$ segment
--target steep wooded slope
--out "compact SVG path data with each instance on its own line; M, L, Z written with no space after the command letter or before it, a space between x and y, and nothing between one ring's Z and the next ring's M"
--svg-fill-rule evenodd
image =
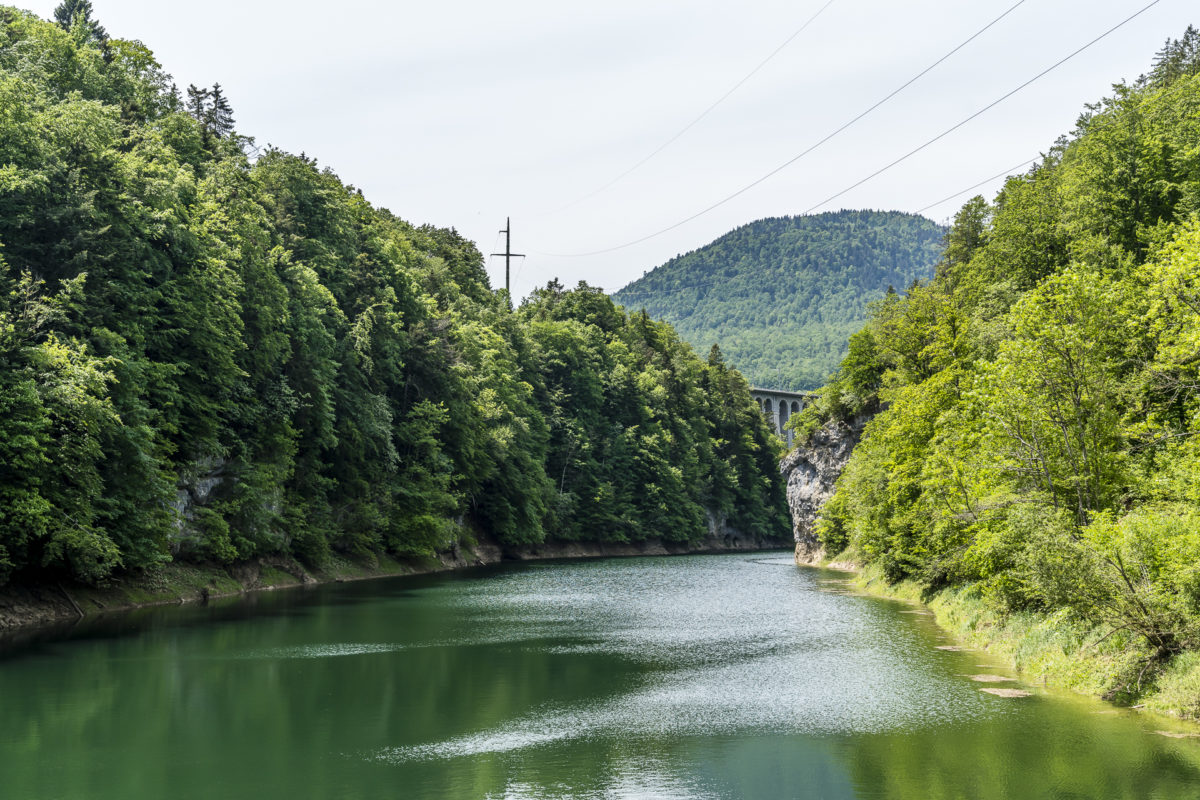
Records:
M482 531L509 545L563 539L697 541L722 520L749 536L786 535L785 510L771 437L741 377L714 355L704 362L664 323L624 314L598 289L550 285L516 311L488 283L479 251L454 231L413 225L378 207L310 158L257 147L235 131L232 104L217 85L179 92L142 44L110 37L84 2L61 6L59 25L0 6L0 585L15 575L100 581L119 571L188 557L223 563L278 553L319 564L332 552L422 554L455 548Z
M867 303L884 295L889 286L902 290L915 280L929 278L940 254L944 230L926 218L901 212L843 211L807 216L763 219L740 227L706 246L667 262L613 295L616 301L632 310L642 309L673 324L682 336L702 352L718 343L730 364L743 372L752 384L774 388L805 389L822 385L844 355L846 339L868 319Z
M934 279L876 305L871 323L854 336L836 378L795 422L802 443L827 420L876 410L816 528L830 554L848 548L893 580L912 579L933 591L958 585L1003 617L1052 613L1065 641L1098 664L1093 682L1113 697L1131 699L1159 684L1159 709L1200 717L1200 435L1200 88L1200 33L1191 29L1162 49L1149 73L1084 110L1070 136L1059 139L1030 172L1010 178L993 202L975 197L959 211Z

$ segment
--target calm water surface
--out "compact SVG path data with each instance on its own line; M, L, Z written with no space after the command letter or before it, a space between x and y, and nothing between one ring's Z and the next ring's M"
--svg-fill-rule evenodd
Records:
M1200 740L1158 736L1165 723L1115 711L1097 702L1048 695L1010 700L982 693L968 675L999 670L984 655L937 650L947 642L930 620L907 606L839 592L838 574L795 568L785 554L630 559L513 565L454 575L386 580L275 594L230 606L164 610L77 629L64 638L8 645L0 662L0 797L25 799L310 798L825 798L1200 798Z

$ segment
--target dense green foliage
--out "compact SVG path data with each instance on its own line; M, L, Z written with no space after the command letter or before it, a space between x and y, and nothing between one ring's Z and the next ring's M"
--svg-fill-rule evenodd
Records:
M846 352L846 341L868 318L867 303L882 296L889 286L907 287L915 280L929 278L942 250L943 229L923 217L899 212L843 211L807 216L765 219L738 228L699 250L674 258L613 295L617 302L671 322L683 338L702 350L719 343L731 365L742 371L754 386L792 390L812 389L823 384Z
M882 405L847 468L818 530L830 551L850 545L893 579L916 578L931 588L974 582L998 608L1065 610L1115 631L1112 635L1146 651L1142 665L1113 688L1136 690L1166 657L1200 646L1200 329L1200 36L1191 30L1162 50L1152 72L1085 110L1071 136L1060 139L1030 173L1009 179L993 204L976 197L959 211L934 279L876 303L871 323L851 341L850 355L818 404L794 423L803 431L826 417Z
M509 545L559 538L697 540L709 534L708 513L748 535L786 536L782 486L772 466L778 451L740 377L714 355L705 363L664 324L626 314L595 289L550 286L514 312L504 294L491 292L478 250L451 230L415 227L376 207L310 159L270 150L248 159L249 141L233 133L233 109L219 87L189 90L185 101L141 43L111 38L91 19L89 2L60 7L59 25L0 6L0 583L21 571L54 570L92 581L175 557L231 561L280 552L318 563L330 552L432 553L484 531Z

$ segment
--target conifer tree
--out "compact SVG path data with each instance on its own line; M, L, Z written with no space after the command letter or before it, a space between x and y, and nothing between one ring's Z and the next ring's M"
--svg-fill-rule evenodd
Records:
M203 122L205 117L210 93L208 89L199 88L191 83L187 88L187 93L186 108L188 113L198 121Z
M203 125L205 137L224 138L233 132L234 126L233 111L218 82L210 89L189 85L187 92L186 108L189 114Z
M54 21L65 30L71 31L77 23L82 27L85 33L84 41L93 41L100 44L106 43L109 37L104 27L91 18L92 6L90 0L64 0L54 11Z
M214 83L213 87L208 94L210 101L204 120L209 131L218 138L223 138L233 132L234 126L234 121L232 109L219 83Z
M1168 85L1181 78L1196 74L1200 69L1200 31L1190 24L1180 39L1168 40L1156 54L1149 80L1151 85L1160 88Z

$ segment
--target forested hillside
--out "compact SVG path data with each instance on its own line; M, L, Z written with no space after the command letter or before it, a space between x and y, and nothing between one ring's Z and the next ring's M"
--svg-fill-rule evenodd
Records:
M1200 672L1188 672L1200 642L1200 301L1200 36L1190 28L1182 40L1167 43L1148 74L1084 110L1071 134L1059 140L1031 172L1010 179L992 203L978 196L959 211L934 279L876 304L871 322L851 339L849 354L818 404L795 420L803 436L823 419L879 408L826 510L818 532L830 553L849 548L894 579L915 578L930 590L965 585L1001 614L1054 613L1060 627L1107 660L1103 680L1111 696L1134 696L1159 682L1175 694L1170 711L1200 717Z
M764 219L739 228L704 247L671 260L613 295L615 300L629 309L644 309L652 316L670 321L684 338L702 351L718 343L732 366L740 370L754 386L795 390L816 388L825 382L845 353L846 341L868 318L867 303L882 296L890 285L900 290L918 279L929 279L942 248L943 229L924 217L900 212L841 211L808 216Z
M257 148L234 130L234 107L218 86L179 91L141 43L109 37L84 0L70 0L52 23L0 6L0 582L41 571L91 581L176 558L229 562L279 552L318 565L330 552L416 554L448 549L482 532L509 544L569 539L694 541L708 535L708 513L750 536L787 535L782 489L774 465L779 453L742 379L713 352L705 363L664 323L620 312L600 290L549 285L514 312L507 297L490 289L479 251L454 232L401 221L308 157Z

